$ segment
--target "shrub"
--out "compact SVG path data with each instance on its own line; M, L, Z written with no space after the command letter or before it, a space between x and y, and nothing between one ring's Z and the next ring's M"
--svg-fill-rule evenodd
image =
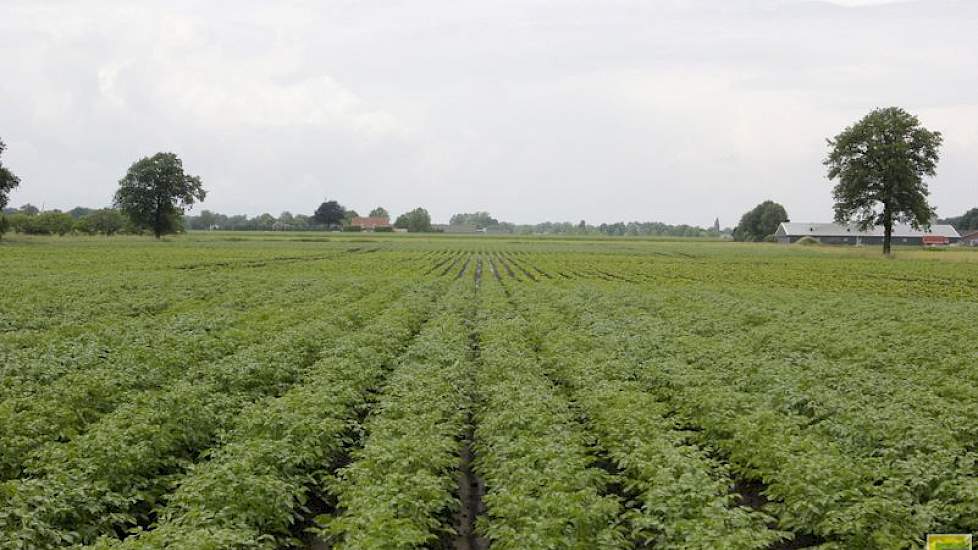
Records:
M111 209L101 209L93 212L83 217L76 222L75 227L76 230L90 235L101 234L108 236L112 235L124 230L127 224L127 219L119 210Z
M56 234L62 236L73 231L75 223L75 219L65 213L54 211L49 211L32 216L25 216L17 220L18 224L18 231L26 234L37 235L49 235Z

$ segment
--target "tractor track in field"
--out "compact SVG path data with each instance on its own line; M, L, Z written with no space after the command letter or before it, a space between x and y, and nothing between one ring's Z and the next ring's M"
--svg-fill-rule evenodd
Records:
M328 255L306 256L290 256L274 257L261 260L233 260L214 262L204 262L178 265L173 267L179 270L193 270L227 268L258 268L273 265L292 263L322 261L341 257L342 253L335 253Z
M468 390L470 399L469 406L466 412L466 419L458 473L456 495L460 503L459 510L453 515L455 535L452 540L443 541L442 546L447 549L462 550L488 550L490 541L476 532L476 519L486 511L483 500L486 490L484 482L474 469L475 453L474 445L475 431L474 403L475 397L474 389L471 385L475 376L470 374ZM478 307L483 269L482 257L478 256L474 272L474 296L473 317L470 322L468 337L468 363L471 369L478 369L481 365L481 339L475 318ZM490 265L494 275L498 275L490 260Z
M530 261L529 257L521 257L521 259L525 264L527 266L541 276L547 279L552 279L552 276L548 273L539 268L534 264Z
M617 274L611 273L601 270L595 270L595 271L606 276L618 281L631 283L634 284L639 284L640 282Z
M456 274L455 279L460 279L465 275L466 271L472 260L472 255L466 257L465 261L457 275Z
M509 277L518 281L519 279L515 273L505 260L503 256L497 253L496 257L505 270Z
M440 277L444 277L452 270L462 256L457 255L451 257L451 262L446 266L444 268L439 274Z
M732 490L737 498L736 504L757 511L764 512L769 501L765 495L766 485L760 481L747 480L738 476L730 475L734 483ZM792 539L775 543L764 550L800 550L817 547L829 541L825 539L808 533L792 533ZM773 523L768 526L772 529L777 529L777 525Z
M507 260L520 271L523 275L529 279L534 282L538 282L538 278L526 269L513 258L508 256Z
M492 274L495 279L500 282L502 280L499 272L491 255L488 259L488 263Z
M438 261L432 266L424 273L425 276L429 275L443 266L453 259L453 256L449 256L445 258Z

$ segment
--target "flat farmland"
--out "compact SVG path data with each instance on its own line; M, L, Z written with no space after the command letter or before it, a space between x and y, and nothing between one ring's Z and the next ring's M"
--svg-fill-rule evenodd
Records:
M143 238L13 238L0 244L0 548L199 549L252 548L653 549L922 549L927 533L978 533L978 252L897 250L895 259L883 259L877 250L681 241L294 233L192 233L158 242Z

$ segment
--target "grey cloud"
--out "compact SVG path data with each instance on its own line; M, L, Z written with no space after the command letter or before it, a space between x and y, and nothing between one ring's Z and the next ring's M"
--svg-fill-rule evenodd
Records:
M12 200L65 208L108 203L118 178L135 158L161 150L177 151L211 191L205 207L226 212L309 211L326 195L362 211L381 203L396 212L424 205L441 221L457 210L487 209L510 221L635 219L708 224L717 216L727 225L755 203L768 197L784 203L794 219L816 220L830 217L829 183L823 177L824 140L877 105L901 104L947 135L945 159L932 189L940 213L953 214L978 202L978 95L978 4L964 1L838 2L763 0L638 2L625 0L397 2L14 2L0 5L0 134L10 147L4 159L25 181Z

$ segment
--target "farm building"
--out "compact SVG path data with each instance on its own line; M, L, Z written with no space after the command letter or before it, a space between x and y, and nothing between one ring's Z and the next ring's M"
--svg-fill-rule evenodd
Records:
M961 236L960 241L961 246L978 246L978 230L968 230L965 234Z
M774 234L780 244L791 244L804 237L811 237L824 244L857 245L871 245L882 244L884 235L883 227L878 226L866 231L861 231L853 225L845 225L830 223L805 223L783 222ZM918 230L909 225L898 224L893 226L892 241L893 245L919 245L952 244L958 242L960 236L951 225L933 225L927 230Z
M389 218L385 217L353 217L350 223L351 226L357 226L361 227L363 231L372 231L381 227L385 228L391 226Z
M432 229L437 232L456 234L472 234L483 233L486 231L475 225L469 225L457 224L453 225L449 224L433 224Z

